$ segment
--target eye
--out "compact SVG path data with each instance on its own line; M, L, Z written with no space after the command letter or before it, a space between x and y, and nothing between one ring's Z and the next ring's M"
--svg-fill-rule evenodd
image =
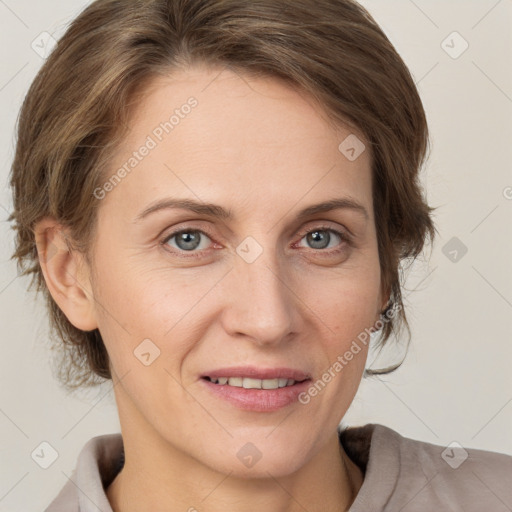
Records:
M200 229L186 228L173 232L166 236L160 244L169 246L181 256L199 257L201 251L208 249L209 246L208 241L212 241L209 235ZM330 254L336 253L344 250L351 241L349 236L335 229L325 226L319 226L302 234L300 241L296 246L304 247L301 243L304 239L309 247L318 251ZM333 250L328 250L334 248Z
M350 242L349 237L342 232L323 226L321 226L307 232L301 239L306 241L306 242L310 248L323 251L323 250L338 246L339 248L333 251L324 251L329 253L336 252L343 249L346 244ZM337 239L339 243L336 243ZM346 242L341 244L340 242Z
M193 229L184 229L172 233L162 241L162 245L170 245L179 251L192 252L197 249L202 250L206 248L204 242L205 239L209 239L208 235L201 230ZM169 244L175 238L175 245Z

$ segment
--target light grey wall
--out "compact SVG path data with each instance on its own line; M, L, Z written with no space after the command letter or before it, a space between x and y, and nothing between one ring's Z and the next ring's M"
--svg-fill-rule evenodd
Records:
M396 429L403 435L442 445L456 441L462 445L512 454L512 321L512 83L512 0L363 0L363 4L374 15L411 69L425 104L432 134L433 149L423 180L430 204L439 207L436 216L440 237L429 261L416 263L409 274L404 292L413 339L405 364L391 376L364 381L344 421L350 425L376 421ZM0 477L0 512L42 510L65 484L83 444L92 436L119 431L119 424L110 386L76 397L65 396L50 373L45 312L33 292L27 292L28 280L17 277L14 261L9 261L14 237L5 220L12 206L7 181L14 145L13 129L21 101L43 60L44 31L58 38L67 24L88 2L77 0L1 0L0 5L0 47L2 55L0 82L1 119L0 210L0 310L2 341L0 404L1 459ZM58 451L58 459L47 469L42 469L30 456L45 440Z

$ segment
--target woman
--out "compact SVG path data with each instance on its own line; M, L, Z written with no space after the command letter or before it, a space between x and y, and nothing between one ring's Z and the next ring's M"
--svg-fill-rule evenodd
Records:
M379 335L381 346L407 322L400 294L399 263L417 257L436 230L419 185L419 173L429 141L425 113L409 71L372 17L353 0L223 0L100 0L91 4L72 24L33 83L22 110L12 178L17 236L16 257L46 296L53 329L69 362L61 374L69 389L112 378L122 433L92 438L81 451L74 474L47 511L287 510L334 511L506 510L512 503L509 485L512 457L480 450L438 446L405 438L378 423L345 430L339 427L364 375L370 334Z

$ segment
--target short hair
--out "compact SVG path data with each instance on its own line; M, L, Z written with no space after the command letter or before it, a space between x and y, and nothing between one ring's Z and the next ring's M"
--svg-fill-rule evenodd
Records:
M374 18L354 0L99 0L90 4L71 24L38 73L25 98L18 121L16 150L11 172L14 208L10 218L16 231L15 257L20 275L29 275L46 298L52 337L59 349L58 379L69 389L94 385L111 378L108 354L98 329L85 332L72 325L50 295L38 259L33 225L44 216L52 215L68 229L75 249L88 256L96 235L98 201L92 192L105 181L110 156L126 131L130 107L151 79L196 64L225 67L238 73L284 80L287 84L310 95L322 106L333 126L348 126L364 135L372 156L372 192L383 290L391 290L392 307L401 306L397 315L384 323L379 342L382 349L393 332L398 337L404 325L411 337L401 294L401 263L418 257L429 237L432 242L436 231L431 218L432 209L423 199L419 176L429 145L428 127L421 99L409 70ZM397 366L370 373L387 373Z

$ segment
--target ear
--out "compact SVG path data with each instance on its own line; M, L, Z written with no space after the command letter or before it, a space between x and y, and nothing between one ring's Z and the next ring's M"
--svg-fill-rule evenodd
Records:
M72 249L69 236L63 226L51 217L46 217L35 224L34 232L37 250L40 264L48 289L56 303L71 323L77 328L84 331L91 331L98 327L96 320L93 296L90 277L90 270L82 254Z

